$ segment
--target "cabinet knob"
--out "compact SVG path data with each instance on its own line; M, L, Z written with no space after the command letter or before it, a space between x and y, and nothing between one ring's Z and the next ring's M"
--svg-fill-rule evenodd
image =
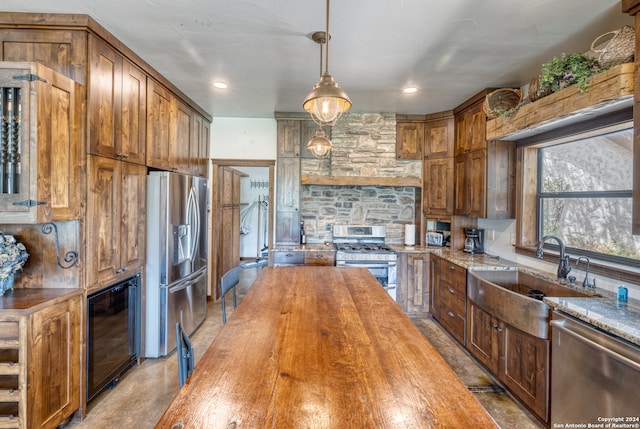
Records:
M130 158L129 157L129 154L123 154L122 157L126 159Z
M123 155L123 153L119 152L117 153L116 154L117 157L122 157Z
M451 318L455 317L454 312L453 314L450 310L447 314L449 315L447 316L453 317Z
M493 323L492 328L496 329L499 333L503 331L503 329L496 324L494 324Z
M455 291L451 288L448 289L448 290L450 294L455 294Z
M452 265L450 265L449 269L450 267L450 270L455 270L455 267Z

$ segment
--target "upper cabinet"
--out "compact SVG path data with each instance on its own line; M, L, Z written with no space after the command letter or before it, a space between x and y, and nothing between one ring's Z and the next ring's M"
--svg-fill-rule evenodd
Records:
M448 216L453 214L454 200L454 177L453 172L454 160L453 156L454 150L454 118L452 110L426 116L424 127L425 140L424 149L423 178L423 203L425 216Z
M486 138L486 116L481 106L488 89L479 93L454 110L455 119L454 204L454 214L475 218L489 218L498 219L515 218L515 142L493 141L488 144Z
M164 170L205 177L207 165L209 138L209 122L183 102L164 86L150 77L147 82L146 155L146 162L148 166Z
M39 64L31 63L0 62L0 116L3 121L3 128L0 134L0 218L3 223L39 223L79 219L81 215L82 165L82 90L79 84Z
M89 105L87 111L88 119L89 153L127 161L143 165L145 164L146 132L146 74L106 44L90 34L89 41L89 90L88 99Z
M396 158L399 160L421 160L423 157L423 151L425 136L425 115L396 115Z

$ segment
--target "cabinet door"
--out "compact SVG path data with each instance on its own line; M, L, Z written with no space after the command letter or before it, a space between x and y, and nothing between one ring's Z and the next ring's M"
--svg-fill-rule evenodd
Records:
M424 133L425 131L423 122L398 122L396 125L396 158L400 160L418 160L423 158L424 152Z
M276 230L275 237L275 243L278 245L297 245L300 241L300 213L296 211L276 211L276 215L275 226Z
M80 374L81 370L80 343L81 299L79 296L42 309L30 316L28 329L27 386L27 427L36 429L55 428L80 407Z
M488 143L486 169L486 184L487 188L486 203L486 217L493 219L511 219L515 218L515 182L516 148L514 142L506 141L493 141Z
M454 154L454 120L452 116L451 118L427 122L424 126L425 130L424 131L425 138L424 142L424 158L437 158L452 157Z
M455 116L455 131L454 154L456 157L469 151L470 149L470 138L469 133L471 120L468 111L463 111Z
M122 179L121 196L121 234L121 255L120 268L122 275L126 276L133 271L144 266L145 261L146 237L146 167L126 162L120 163Z
M119 112L120 120L116 122L118 134L117 135L120 141L120 154L115 154L124 160L145 166L146 158L146 118L147 114L146 109L147 96L146 91L147 86L146 79L144 72L124 58L122 64L122 84L121 107Z
M476 150L468 153L466 157L465 176L466 180L464 190L467 194L466 200L468 205L467 208L468 216L476 218L482 218L486 217L486 191L487 193L486 178L487 173L486 164L486 150Z
M171 170L189 174L190 172L190 149L192 130L192 111L189 106L172 96L172 112L170 126L169 161L172 166Z
M497 319L477 306L469 299L468 304L467 324L468 322L468 336L466 346L470 353L492 372L494 375L498 375L499 363L499 342L503 340L504 332L503 328Z
M486 140L486 115L483 110L482 103L477 103L468 109L469 128L467 136L469 140L468 146L470 151L486 149L487 145Z
M276 209L282 211L299 211L300 207L300 158L279 158L277 169L277 202Z
M170 162L170 123L172 107L171 95L168 90L158 83L151 79L147 80L147 105L146 134L147 142L146 148L147 166L168 170L172 170L173 166Z
M208 145L208 133L209 131L207 121L201 116L195 113L193 114L192 131L192 135L190 143L189 156L189 161L190 163L189 170L194 174L201 177L207 177ZM206 124L208 128L204 128Z
M430 255L430 261L431 289L432 293L429 306L429 309L432 314L434 318L439 319L439 311L438 313L439 305L439 291L437 285L439 281L439 268L441 259L434 255Z
M92 244L87 249L87 260L89 280L89 287L101 284L105 286L118 276L120 268L121 236L121 213L120 194L122 186L122 178L120 170L120 162L109 158L94 156L89 156L89 189L87 215L88 233L87 242Z
M537 415L547 422L548 416L549 354L549 341L532 336L504 323L504 350L501 358L504 362L504 366L499 376L500 380Z
M466 154L455 156L454 161L454 214L464 216L468 215L468 208L469 204L467 200L469 195L466 186L467 179L466 178L467 172L466 168L467 164L466 159Z
M398 303L405 312L410 314L425 313L429 311L430 294L429 281L430 270L428 253L421 254L401 253L399 259L397 276L398 290Z
M277 157L299 157L300 155L301 121L298 120L277 120Z
M426 159L424 162L423 199L425 206L425 215L432 215L445 216L453 214L454 196L454 177L453 173L454 167L454 158L437 158L435 159Z
M120 140L116 137L117 129L122 128L120 123L121 118L120 113L122 102L122 74L123 58L117 52L90 34L89 39L89 82L87 115L88 119L88 153L114 158L120 151Z

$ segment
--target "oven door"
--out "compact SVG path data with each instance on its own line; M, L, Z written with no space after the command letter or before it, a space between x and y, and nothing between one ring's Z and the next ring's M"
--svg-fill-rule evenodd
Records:
M371 273L385 289L394 300L396 299L396 261L386 261L382 262L368 261L344 261L336 260L336 266L350 267L367 268Z

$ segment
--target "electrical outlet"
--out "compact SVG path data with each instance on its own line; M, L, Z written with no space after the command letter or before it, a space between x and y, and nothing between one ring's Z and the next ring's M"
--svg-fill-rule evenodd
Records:
M332 229L332 224L328 222L325 225L325 231L330 232Z
M495 240L495 230L489 229L485 231L485 233L486 239L491 240Z

